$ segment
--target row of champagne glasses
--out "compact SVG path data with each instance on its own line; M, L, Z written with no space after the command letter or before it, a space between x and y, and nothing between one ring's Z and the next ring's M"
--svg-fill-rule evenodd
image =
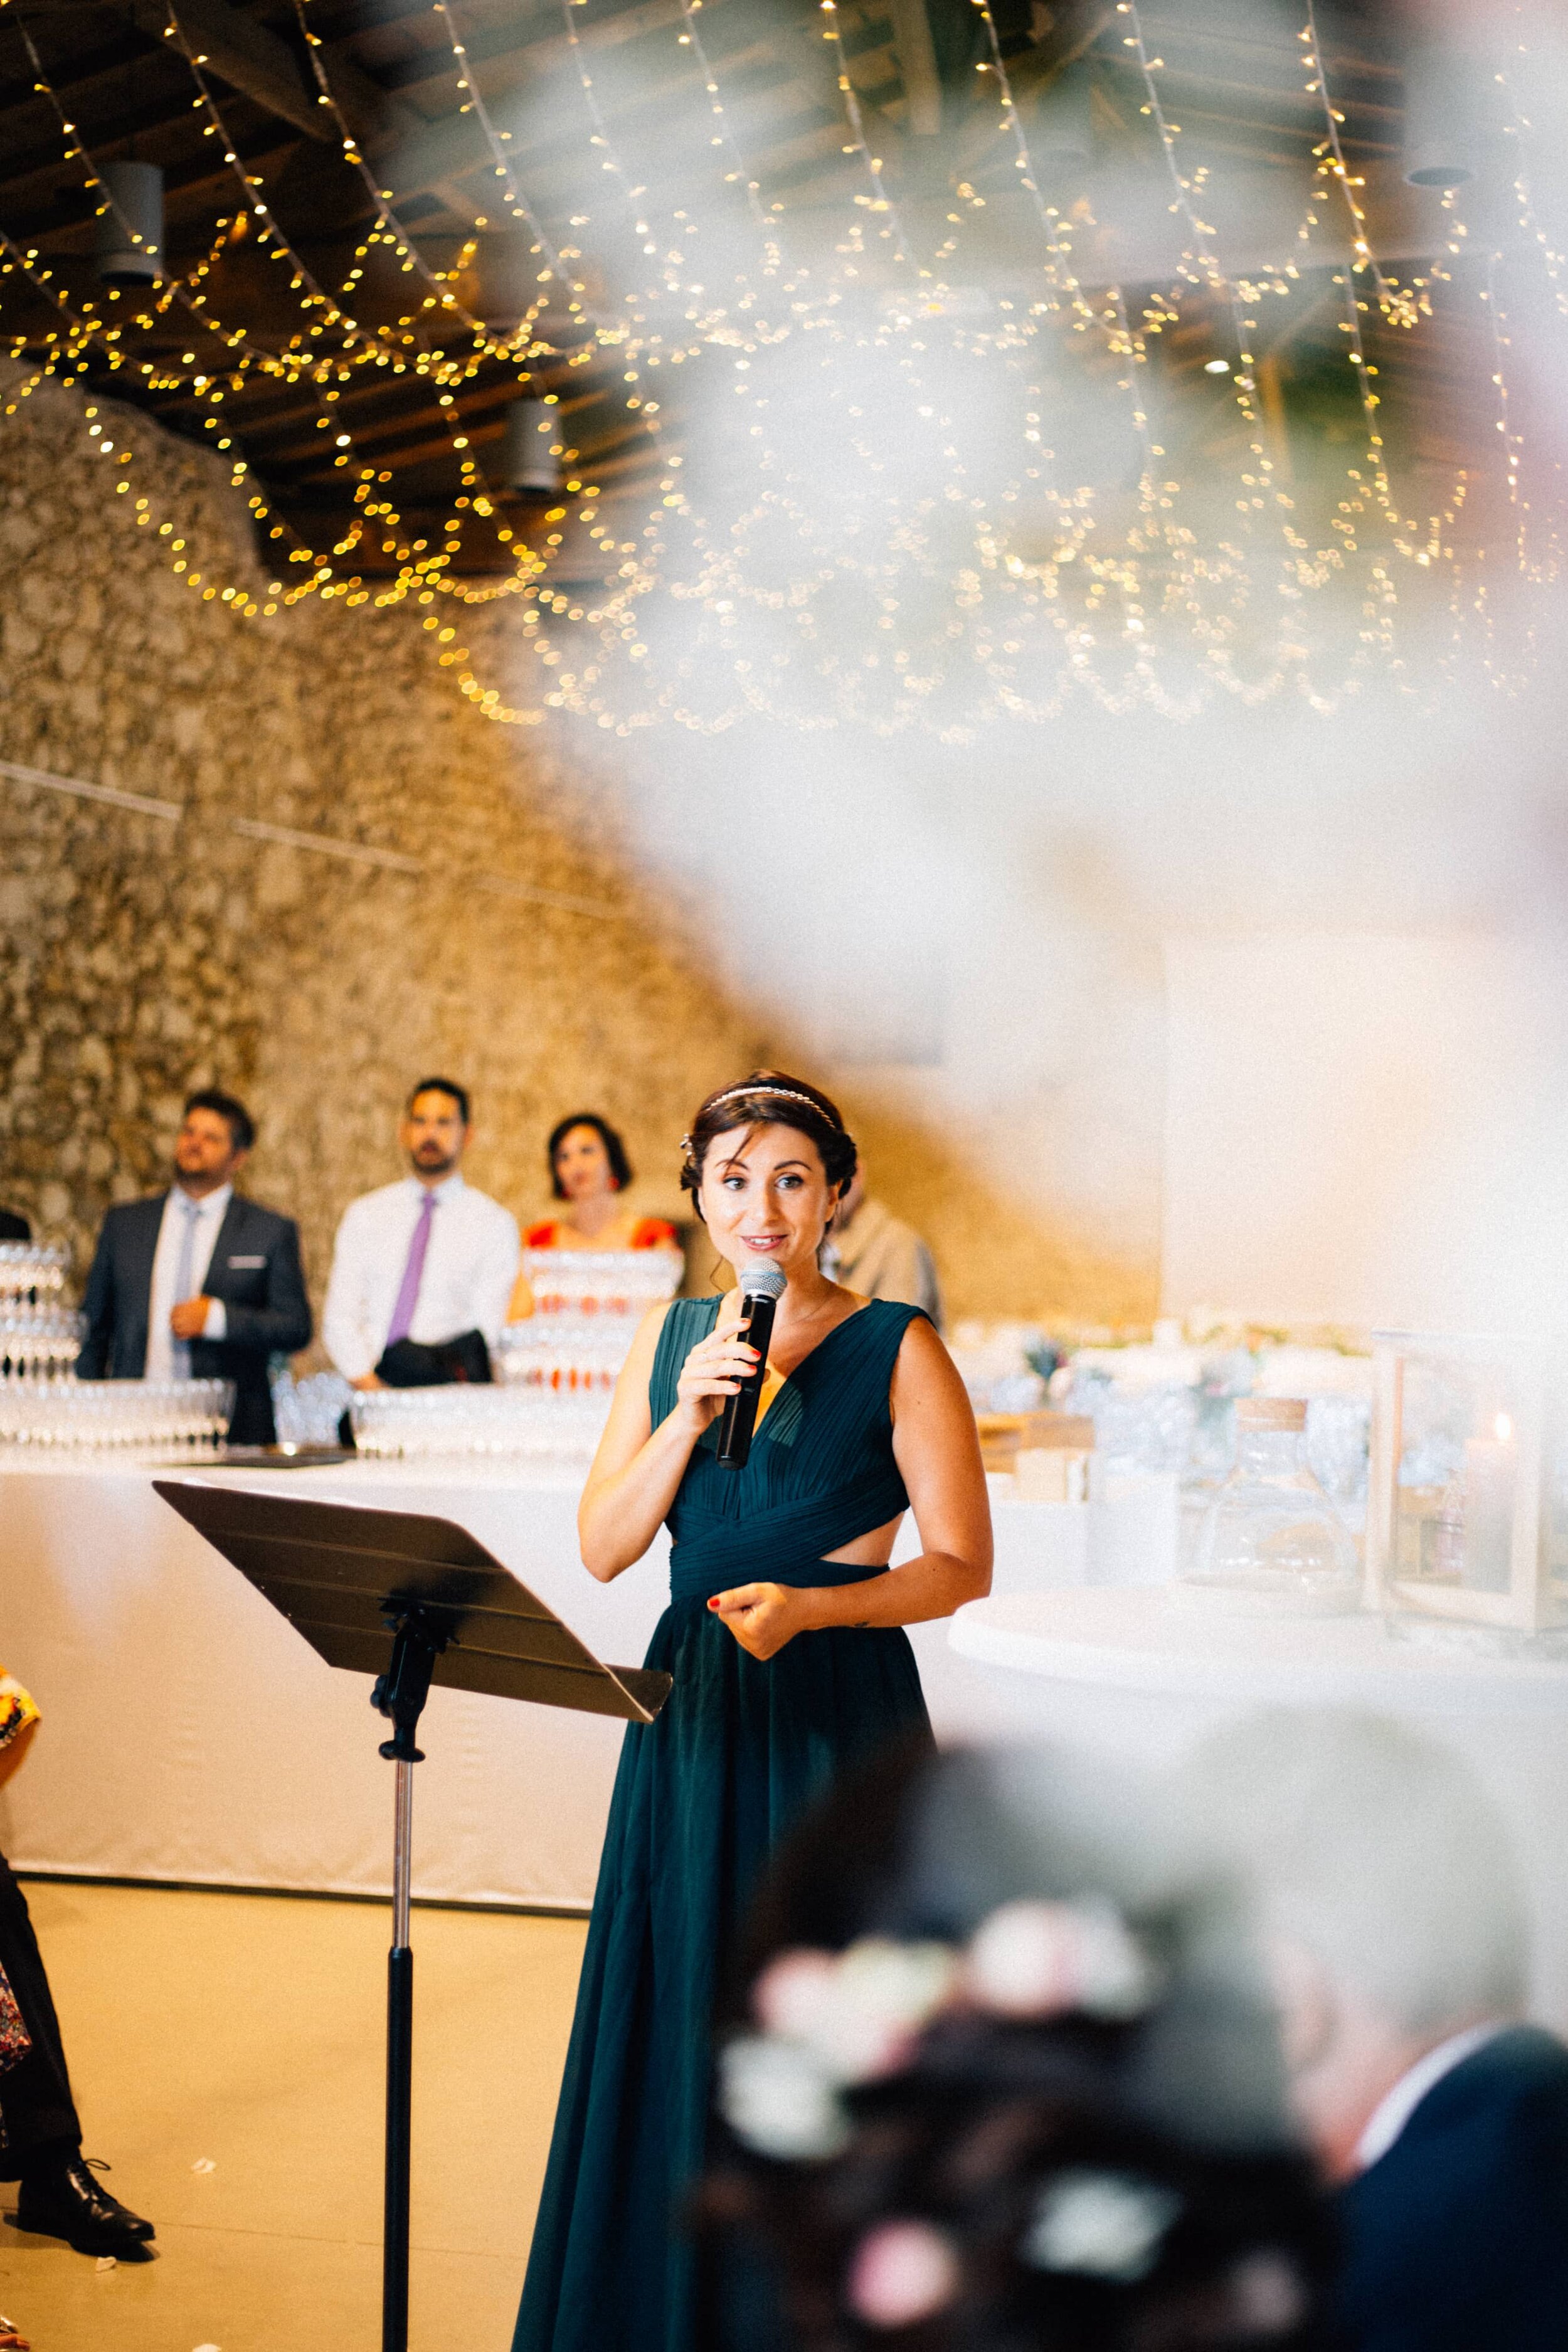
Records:
M61 1246L17 1243L0 1244L0 1307L13 1301L58 1297L63 1286L69 1254Z
M523 1267L538 1317L601 1315L639 1318L648 1306L673 1295L682 1277L684 1261L672 1250L597 1252L583 1250L531 1250L524 1252Z
M504 1385L552 1390L611 1389L628 1353L640 1318L637 1316L608 1316L588 1318L564 1315L539 1316L506 1328L493 1358L496 1379Z
M553 1393L522 1388L456 1383L437 1388L353 1391L350 1410L358 1454L374 1459L476 1458L511 1460L581 1459L591 1454L601 1433L609 1400L605 1390Z
M58 1305L35 1306L0 1300L0 1372L11 1377L21 1375L44 1376L67 1370L76 1361L81 1343L83 1318L74 1311Z
M45 1450L102 1450L213 1452L223 1443L234 1408L234 1384L220 1380L80 1381L70 1378L0 1380L0 1445Z

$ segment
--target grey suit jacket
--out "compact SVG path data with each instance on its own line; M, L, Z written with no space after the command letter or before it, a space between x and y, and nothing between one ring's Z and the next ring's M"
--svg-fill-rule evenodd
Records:
M309 1345L313 1325L305 1290L297 1227L293 1222L236 1193L231 1199L217 1236L205 1286L206 1295L224 1301L227 1326L225 1340L192 1342L192 1375L234 1381L237 1393L229 1439L237 1444L270 1444L275 1438L268 1380L268 1357L290 1352ZM79 1378L138 1379L145 1373L152 1276L166 1194L110 1208L105 1216L83 1300L87 1328L77 1368Z

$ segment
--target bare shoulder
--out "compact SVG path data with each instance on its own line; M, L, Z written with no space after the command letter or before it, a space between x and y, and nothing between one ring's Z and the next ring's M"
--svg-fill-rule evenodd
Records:
M928 1407L961 1403L967 1412L967 1399L958 1370L933 1325L922 1313L912 1316L904 1332L895 1362L889 1399L896 1415L900 1406Z
M933 1325L922 1315L912 1318L903 1336L889 1387L892 1445L927 1549L953 1549L964 1558L980 1557L975 1546L988 1541L988 1506L976 1420L958 1370Z

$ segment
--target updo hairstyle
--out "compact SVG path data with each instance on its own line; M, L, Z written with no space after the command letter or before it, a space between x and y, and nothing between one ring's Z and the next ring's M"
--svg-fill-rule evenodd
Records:
M837 1105L820 1089L802 1079L778 1070L759 1070L710 1096L700 1108L689 1133L682 1139L683 1157L679 1181L701 1213L698 1198L707 1155L717 1137L738 1129L785 1125L805 1135L816 1148L828 1182L841 1194L854 1178L858 1154Z
M633 1171L620 1134L598 1114L586 1110L560 1119L552 1130L547 1144L547 1161L551 1174L552 1196L560 1200L567 1197L556 1170L556 1155L565 1137L575 1128L585 1127L596 1133L605 1148L614 1187L623 1191L632 1182Z
M1022 1804L997 1800L1010 1768L961 1750L938 1758L910 1745L851 1776L783 1850L764 1885L720 2030L720 2123L710 2171L695 2200L698 2226L737 2243L739 2277L774 2281L801 2352L1321 2352L1325 2294L1336 2252L1329 2205L1288 2116L1277 2036L1243 1908L1230 1885L1140 1854L1058 1804L1059 1757L1026 1764Z

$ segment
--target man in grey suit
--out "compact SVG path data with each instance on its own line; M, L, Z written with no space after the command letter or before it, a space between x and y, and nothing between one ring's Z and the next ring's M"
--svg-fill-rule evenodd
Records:
M254 1141L254 1125L241 1102L214 1088L190 1097L174 1148L175 1183L165 1194L111 1208L106 1213L83 1303L87 1331L76 1368L79 1378L140 1379L217 1378L234 1381L237 1400L228 1436L236 1444L268 1444L275 1440L268 1359L308 1346L312 1331L295 1223L236 1193L233 1183Z

